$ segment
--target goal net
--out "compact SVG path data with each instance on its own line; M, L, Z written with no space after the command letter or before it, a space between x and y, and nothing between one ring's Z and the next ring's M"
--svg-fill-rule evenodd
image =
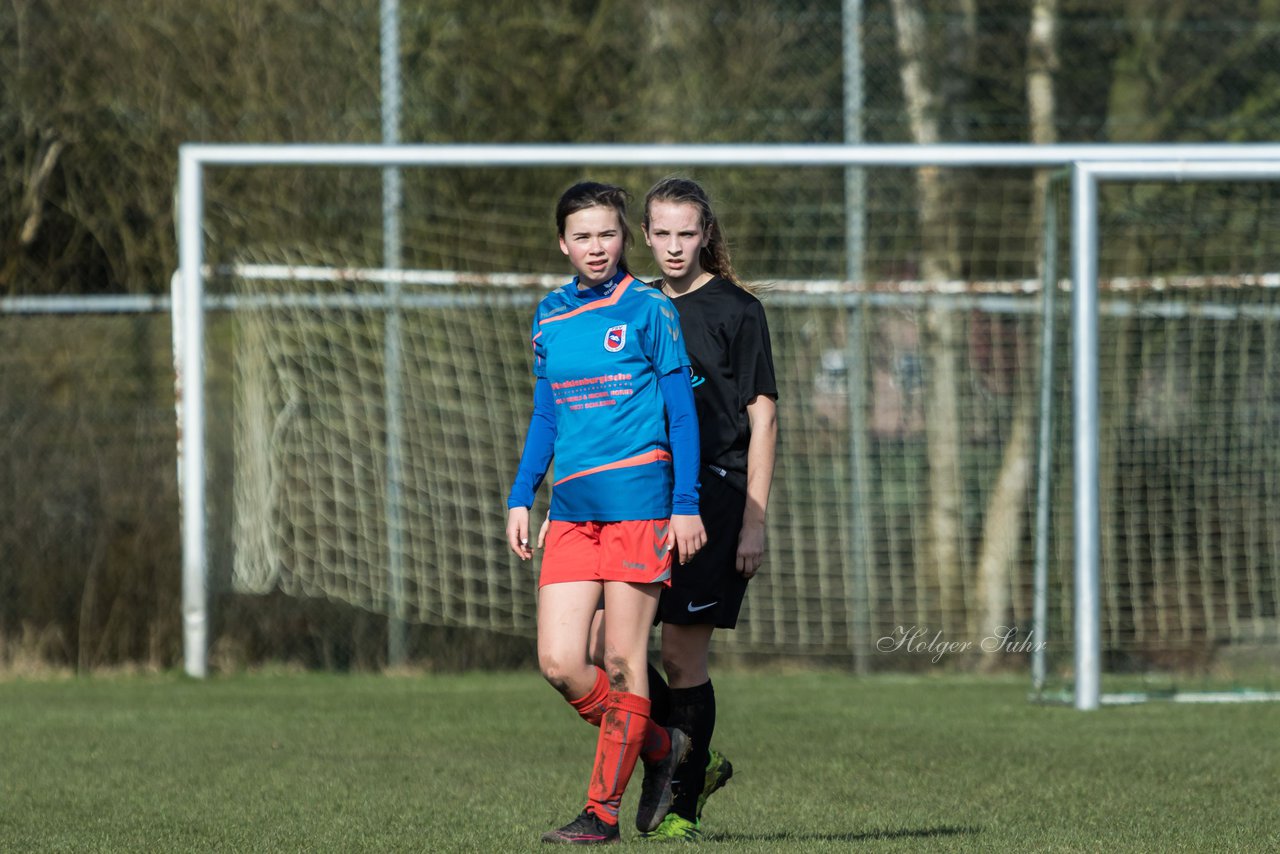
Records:
M380 173L368 168L257 167L211 170L205 182L208 566L216 610L253 597L324 602L381 620L532 635L537 565L521 564L504 548L505 496L517 462L532 398L527 326L538 299L570 276L556 246L551 207L560 190L584 176L619 183L635 195L634 228L646 188L674 170L705 183L722 217L737 267L757 287L766 306L779 374L781 436L763 571L750 588L737 632L716 633L718 654L792 656L856 662L867 669L1022 667L1037 646L1046 651L1052 674L1069 674L1073 641L1071 394L1067 184L1026 168L945 168L931 211L921 209L920 174L904 167L866 169L866 198L847 200L838 167L405 168L401 269L383 270ZM1280 636L1280 538L1272 521L1280 511L1280 305L1280 202L1271 183L1105 185L1100 192L1100 483L1102 644L1108 669L1205 668ZM1040 425L1049 425L1047 515L1036 525ZM235 648L244 634L268 634L226 618L215 621L213 648ZM1037 554L1048 589L1047 620L1035 626ZM655 268L639 240L627 258L642 279ZM1045 349L1045 280L1051 280L1052 347ZM855 217L866 239L855 248L848 237Z

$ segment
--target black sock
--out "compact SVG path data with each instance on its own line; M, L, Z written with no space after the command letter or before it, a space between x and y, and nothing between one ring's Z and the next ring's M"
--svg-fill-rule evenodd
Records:
M649 695L651 705L650 718L656 723L662 726L667 726L670 715L671 690L660 672L650 663L648 669Z
M690 736L691 746L688 755L678 770L673 785L674 799L671 811L690 821L697 821L697 802L703 787L711 740L716 720L716 705L714 689L711 680L695 687L669 690L670 703L669 726L679 727Z

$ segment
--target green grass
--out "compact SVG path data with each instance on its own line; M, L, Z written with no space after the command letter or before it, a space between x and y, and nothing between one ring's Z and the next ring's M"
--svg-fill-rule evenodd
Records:
M0 850L17 851L539 851L538 834L573 817L581 807L595 736L534 673L410 677L261 674L197 682L174 676L0 682ZM1278 850L1280 766L1275 747L1280 711L1275 705L1195 706L1151 704L1086 712L1027 704L1025 680L948 677L856 677L830 672L717 674L720 711L716 745L734 760L737 776L707 806L707 848L730 851L1133 851ZM648 849L626 822L623 848ZM638 775L623 806L632 815Z

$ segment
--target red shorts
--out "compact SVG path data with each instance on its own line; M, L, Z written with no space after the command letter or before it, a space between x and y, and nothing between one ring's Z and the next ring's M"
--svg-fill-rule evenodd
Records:
M539 587L556 583L576 581L620 581L641 584L657 582L669 587L671 575L671 554L666 547L669 519L603 522L572 522L552 520L549 526L541 567Z

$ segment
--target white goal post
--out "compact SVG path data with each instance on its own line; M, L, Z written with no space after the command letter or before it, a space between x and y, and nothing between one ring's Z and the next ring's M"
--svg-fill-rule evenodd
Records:
M1100 182L1129 182L1156 180L1280 181L1280 161L1273 156L1253 159L1212 158L1205 160L1186 158L1174 161L1139 161L1118 158L1094 162L1078 161L1073 164L1072 227L1073 330L1073 449L1075 468L1074 531L1075 559L1075 706L1079 709L1096 709L1101 703L1101 630L1099 494L1098 286L1099 229L1098 224L1098 190Z
M178 199L179 270L173 310L178 392L180 490L181 494L184 661L187 674L200 678L207 674L208 618L208 537L206 507L205 327L204 186L206 170L222 167L302 166L427 167L669 166L894 167L1073 168L1072 289L1072 379L1075 410L1073 425L1074 469L1075 707L1093 709L1100 704L1098 444L1097 183L1154 179L1274 180L1280 176L1280 144L1112 145L504 145L319 145L187 144L180 148Z

